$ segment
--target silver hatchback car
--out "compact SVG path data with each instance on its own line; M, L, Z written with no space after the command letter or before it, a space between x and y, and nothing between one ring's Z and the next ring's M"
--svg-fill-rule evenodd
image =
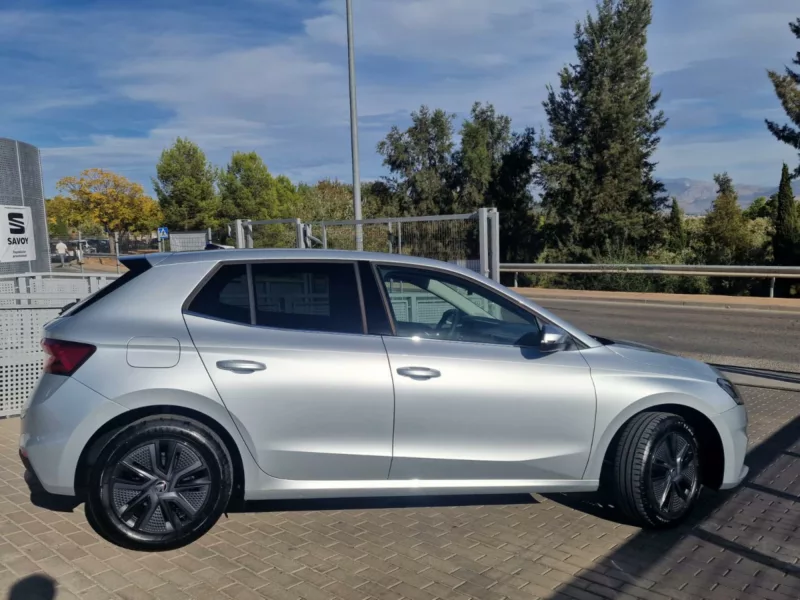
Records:
M302 250L227 250L124 258L128 273L71 308L45 327L46 368L23 411L20 452L31 486L85 500L97 526L106 537L125 547L156 550L188 544L208 530L233 500L517 492L605 492L628 519L651 528L679 523L695 504L702 486L720 490L738 485L746 475L747 414L736 388L711 366L641 346L592 337L503 286L470 271L446 263L387 254Z

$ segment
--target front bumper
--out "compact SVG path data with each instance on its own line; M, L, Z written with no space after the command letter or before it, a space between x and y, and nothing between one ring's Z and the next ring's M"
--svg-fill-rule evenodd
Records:
M712 418L722 441L725 459L724 474L721 489L730 489L738 486L745 478L749 470L744 463L747 450L748 440L747 432L748 418L745 406L737 406Z
M45 374L41 377L23 410L19 443L20 455L27 472L26 481L38 482L43 490L52 494L73 496L77 465L84 448L96 431L111 419L125 412L125 408L111 401L74 379L56 375Z

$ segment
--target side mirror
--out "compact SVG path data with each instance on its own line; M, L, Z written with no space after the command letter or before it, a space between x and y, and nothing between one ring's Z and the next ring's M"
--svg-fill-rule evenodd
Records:
M553 325L548 324L544 324L541 331L539 346L540 351L545 352L555 352L565 350L568 346L570 341L570 337L568 333L562 329Z

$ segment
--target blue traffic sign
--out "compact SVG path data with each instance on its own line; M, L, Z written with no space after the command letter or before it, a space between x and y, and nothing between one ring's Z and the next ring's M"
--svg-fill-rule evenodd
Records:
M158 230L158 239L160 240L164 240L169 238L169 232L167 227L159 227Z

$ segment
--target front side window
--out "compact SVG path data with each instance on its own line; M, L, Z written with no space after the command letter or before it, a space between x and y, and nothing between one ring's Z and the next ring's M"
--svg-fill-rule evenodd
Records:
M429 270L410 267L380 266L378 270L389 299L398 336L411 337L415 336L468 342L521 346L534 346L539 343L540 327L536 317L501 296L482 286L461 277Z

